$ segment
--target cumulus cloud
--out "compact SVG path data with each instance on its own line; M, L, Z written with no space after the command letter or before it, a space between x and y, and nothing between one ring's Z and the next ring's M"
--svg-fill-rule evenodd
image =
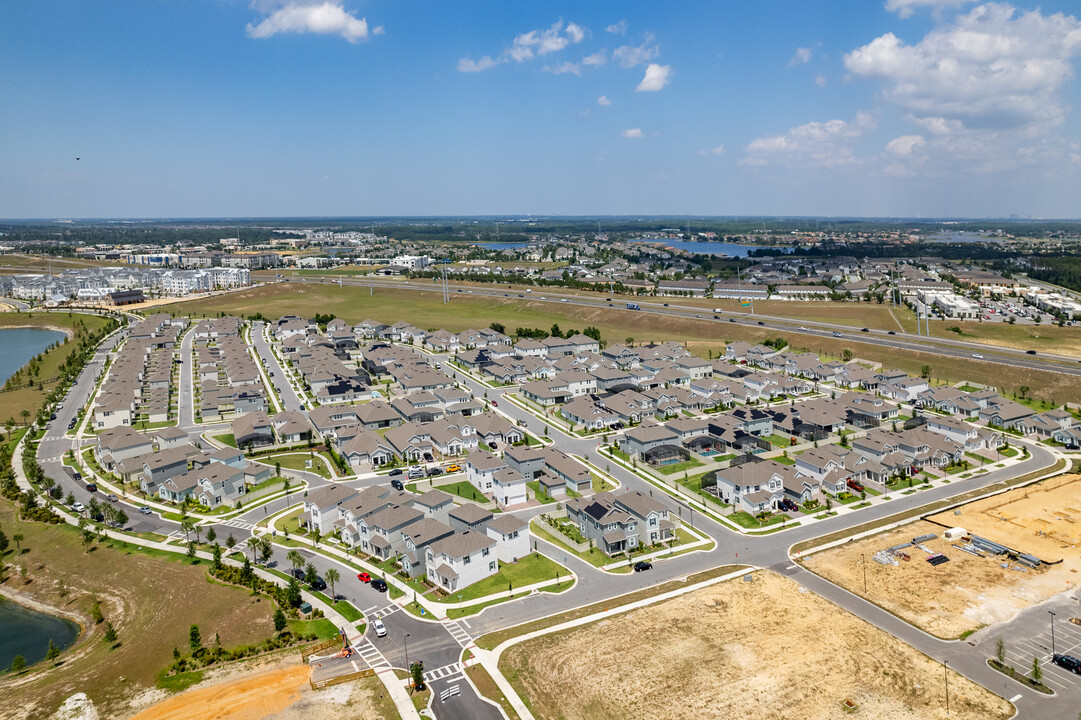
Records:
M645 75L636 88L636 92L652 92L661 90L668 82L671 74L671 66L652 63L647 66Z
M266 4L260 6L269 13L263 20L256 24L249 23L246 27L247 36L251 38L266 38L285 33L338 35L352 43L368 40L369 36L383 34L383 28L378 26L370 30L366 18L357 18L353 13L346 11L341 3L327 1L320 3L290 2L281 6Z
M457 67L460 72L476 72L494 67L500 64L512 61L522 63L537 57L541 57L561 51L570 45L581 43L588 31L582 26L572 22L565 24L561 18L551 26L545 29L534 30L517 35L513 40L511 46L496 58L485 56L475 61L470 58L460 58ZM563 68L566 63L545 69ZM562 72L573 72L565 68Z
M920 135L904 135L891 140L886 146L886 152L896 157L907 157L912 155L915 150L926 146L926 140Z
M628 25L626 20L621 20L616 23L614 23L606 27L606 32L608 33L622 35L626 33Z
M1020 129L1032 131L1062 123L1066 111L1059 96L1062 86L1072 75L1071 60L1081 53L1081 23L1075 17L1062 14L1044 15L1038 10L1018 14L1010 4L988 3L957 17L955 21L935 28L916 44L910 46L890 32L843 56L846 69L853 75L885 82L884 99L906 110L910 119L917 124L937 125L939 134L960 129Z
M647 62L652 59L656 58L659 54L659 49L653 43L653 39L652 35L647 35L644 42L640 45L636 46L626 45L618 47L613 53L613 57L623 68L629 68Z
M702 156L715 155L722 155L725 150L725 146L723 144L715 147L711 149L698 151L698 154Z
M597 103L602 106L612 106L612 101L603 95L597 99Z
M644 137L643 131L639 128L631 128L623 131L620 135L624 138L632 138L636 139Z
M577 76L581 76L581 67L576 63L566 61L553 66L545 66L542 70L555 74L573 74Z
M827 83L827 78L822 75L816 75L814 79L816 86L820 87L824 87Z
M583 65L591 67L598 67L605 64L607 61L607 56L606 51L603 49L599 51L583 58L582 63Z
M805 64L811 60L813 55L813 51L811 48L803 47L798 47L789 62L789 66L793 66Z
M930 8L935 11L941 11L941 9L959 7L968 3L972 2L972 0L887 0L885 4L885 9L890 12L897 12L900 18L907 18L912 16L917 9L922 8Z
M747 145L745 156L738 162L742 165L757 166L776 163L783 163L837 167L857 163L854 153L855 142L867 132L877 127L877 115L860 111L853 122L836 119L825 122L813 122L793 128L784 134L757 138Z

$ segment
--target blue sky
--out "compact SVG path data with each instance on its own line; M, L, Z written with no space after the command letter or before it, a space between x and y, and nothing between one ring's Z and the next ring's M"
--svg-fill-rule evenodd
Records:
M1081 51L1081 7L1062 0L1033 5L942 0L871 0L641 3L393 2L386 0L40 0L0 3L0 217L161 217L496 214L645 214L1078 217L1081 192L1081 96L1077 76Z

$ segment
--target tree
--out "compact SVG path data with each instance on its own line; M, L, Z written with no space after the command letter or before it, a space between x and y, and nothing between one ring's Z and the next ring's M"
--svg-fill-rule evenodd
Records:
M303 556L296 550L290 550L287 554L286 558L294 570L294 571L304 565L305 561Z
M55 644L50 637L48 649L46 654L46 658L49 662L53 662L60 654L60 650Z
M105 633L103 637L103 641L108 644L112 644L116 642L118 637L116 630L110 622L106 622L106 628Z
M922 378L927 379L931 376L932 368L929 364L922 365L920 370Z
M186 555L191 560L196 560L196 547L194 542L188 540Z
M192 654L195 654L202 646L201 634L199 628L196 624L191 624L189 631L189 644Z
M3 555L7 550L9 546L9 540L5 533L0 528L0 555Z
M260 557L263 564L266 565L273 556L273 545L271 541L268 537L265 536L260 539L259 548Z
M22 671L26 666L26 660L21 654L14 657L11 666L11 671L14 673L18 673Z
M17 550L17 555L21 555L21 543L24 538L23 534L13 534L11 540L15 543Z
M95 599L90 609L90 614L96 625L99 624L105 619L99 601Z
M276 461L275 464L275 476L280 478L281 474L281 465L280 461Z
M299 607L302 601L300 585L295 577L291 577L287 586L285 594L287 604L291 607Z
M181 523L181 528L185 534L185 540L187 541L189 537L190 532L194 529L194 523L190 518L185 518Z
M424 689L423 666L420 662L413 662L410 669L413 684L415 690L420 691Z
M1018 389L1021 399L1025 399L1025 397L1030 390L1030 387L1026 385L1021 385Z
M285 629L287 625L286 617L279 606L275 611L273 616L273 620L275 631L279 633Z
M505 334L506 329L504 324L496 322L492 322L489 327L494 331L501 334Z
M1034 655L1033 658L1031 677L1033 681L1038 682L1042 679L1042 670L1038 656Z
M19 413L23 421L23 425L26 426L31 415L30 410L24 409ZM24 662L25 664L25 659Z
M212 544L216 539L217 535L215 529L212 527L210 527L207 532L207 541Z
M213 546L213 562L212 566L215 571L221 570L222 564L222 551L221 546L215 543Z
M336 603L335 583L340 579L340 574L337 569L332 567L327 570L325 574L325 580L330 585L332 600Z
M314 586L318 579L317 571L313 563L308 562L305 571L305 582L310 586Z
M831 496L827 496L826 499L826 503L827 513L832 511L832 506L833 504Z
M842 357L845 362L851 361L853 357L853 352L849 349L845 348L842 353Z
M85 528L82 531L81 541L85 552L89 553L90 547L93 543L94 539L94 534L92 530Z
M236 541L232 534L230 533L227 538L226 543L227 548L231 550L235 547Z
M253 536L249 537L246 543L247 547L252 551L252 559L255 560L260 544L259 538Z
M1005 644L1002 638L998 637L996 640L995 651L996 657L1000 664L1005 664L1006 655L1005 654Z

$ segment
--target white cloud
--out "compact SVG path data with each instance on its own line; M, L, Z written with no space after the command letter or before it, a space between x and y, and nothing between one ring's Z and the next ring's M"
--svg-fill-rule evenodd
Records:
M467 58L460 59L457 68L463 72L475 72L491 68L512 60L519 63L560 51L572 44L580 43L585 37L588 31L582 26L572 22L565 24L561 18L547 29L531 31L517 35L512 41L512 45L496 58L485 56L477 61ZM564 63L545 70L552 70L568 65ZM562 72L573 72L567 68Z
M712 155L721 155L725 152L725 148L723 144L708 150L702 150L698 151L698 154L703 156Z
M647 66L645 74L642 80L636 88L636 92L648 92L659 91L668 83L671 73L671 66L652 63Z
M480 72L494 67L503 61L489 57L491 56L484 56L477 60L473 60L469 58L462 58L458 61L457 70L461 72Z
M803 47L798 47L787 65L792 66L806 64L811 60L813 55L813 51L811 48Z
M606 27L606 32L613 34L624 35L626 32L628 25L626 20L621 20L618 22L610 25Z
M930 8L935 11L939 11L945 8L959 7L973 1L971 0L887 0L885 4L885 9L890 12L897 12L900 18L907 18L912 16L916 9L925 7Z
M822 75L816 75L814 79L816 86L820 87L824 87L827 83L827 78Z
M868 131L877 127L877 115L860 111L854 121L848 122L838 119L822 122L813 122L790 129L786 134L757 138L747 145L745 157L738 164L756 166L777 163L788 163L802 165L816 165L826 167L836 167L857 163L854 153L855 142Z
M896 157L904 157L911 156L915 150L926 146L926 140L920 135L904 135L891 140L886 146L887 153Z
M612 101L603 95L597 99L597 103L602 106L612 106Z
M645 63L659 55L659 49L653 44L653 39L652 35L647 35L643 43L638 46L634 46L626 45L618 47L613 53L613 57L622 67L627 68L633 67L640 64Z
M604 49L587 56L582 61L583 65L591 67L598 67L605 64L607 61L607 56L606 52Z
M566 61L553 66L545 66L542 70L555 74L573 74L577 76L581 76L581 67L576 63Z
M262 6L271 13L256 25L249 23L246 27L246 35L251 38L266 38L285 33L338 35L352 43L367 40L370 34L382 34L384 29L380 26L370 31L365 18L358 18L352 13L345 10L342 4L328 1L320 3L290 2L282 6L270 5Z
M633 138L635 139L644 137L643 131L639 128L631 128L623 131L620 135L624 138Z
M890 32L844 56L845 66L852 75L881 80L887 85L882 97L907 111L913 123L936 123L942 131L964 129L1015 129L1032 132L1062 123L1066 112L1059 95L1063 84L1072 77L1071 59L1081 54L1081 23L1075 17L1058 14L1044 16L1039 10L1018 14L1010 4L988 3L956 18L955 22L937 27L916 44L910 46Z

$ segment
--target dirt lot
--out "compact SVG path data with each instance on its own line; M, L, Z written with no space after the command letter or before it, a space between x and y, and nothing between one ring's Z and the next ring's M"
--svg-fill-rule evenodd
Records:
M941 666L898 641L783 578L759 571L754 582L731 581L579 629L538 638L511 648L503 657L501 667L527 699L538 718L574 720L620 720L631 717L823 720L845 716L841 704L848 698L860 706L857 716L885 720L945 718ZM980 687L956 675L950 677L950 718L1003 718L1012 714L1012 706Z
M1020 610L1038 603L1081 582L1081 559L1077 552L1081 537L1081 475L1066 475L965 506L958 517L952 511L929 518L940 524L922 521L809 557L803 563L811 570L884 607L935 636L954 638L980 627L1009 619ZM1060 559L1064 562L1025 572L1001 567L1006 558L979 558L955 548L942 537L943 525L958 526L983 537L1052 562ZM884 566L870 559L874 552L906 542L924 533L934 533L940 537L923 545L950 558L950 562L935 567L923 560L921 550L911 549L912 561ZM864 594L861 555L867 559L867 590Z
M306 665L295 664L287 667L242 676L223 682L191 690L164 701L136 715L132 720L196 720L204 718L220 718L224 720L259 720L282 710L299 700L305 690L310 691L308 683L310 668Z

